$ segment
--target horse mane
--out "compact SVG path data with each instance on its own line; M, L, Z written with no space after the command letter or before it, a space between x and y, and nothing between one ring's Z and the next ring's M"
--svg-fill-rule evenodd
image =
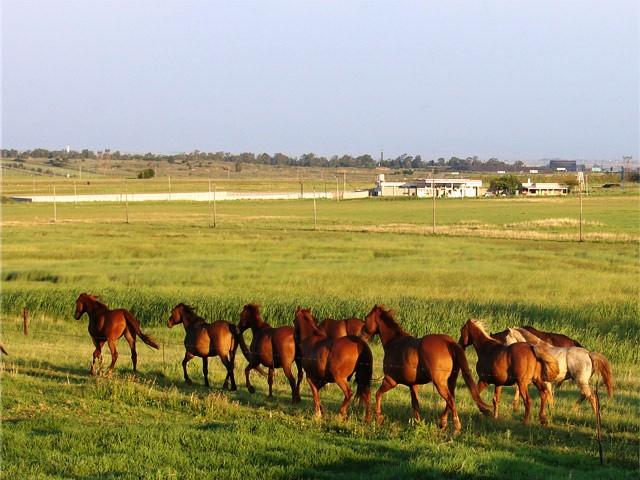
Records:
M243 308L244 309L248 310L257 315L260 315L260 311L261 305L254 303L247 303L249 304L245 304Z
M204 323L205 319L199 316L196 311L196 308L190 305L183 303L181 303L176 306L178 307L182 307L186 315L195 320L203 321Z
M311 309L298 308L297 312L304 312L304 318L309 320L309 324L314 334L321 336L328 336L325 332L319 329L317 320L313 314L312 315Z
M85 292L80 294L80 297L83 297L88 299L92 301L97 307L101 308L108 309L107 305L100 301L99 297L96 296Z
M376 307L381 313L380 317L386 325L389 328L399 332L404 335L410 335L402 327L395 318L395 311L390 309L386 309L385 305L380 305Z
M469 321L477 327L486 337L491 338L492 338L489 332L489 329L484 320L478 319L470 319Z
M524 338L526 342L536 345L540 344L548 346L552 346L550 343L545 341L536 335L527 330L523 328L516 328L512 330L518 331L518 334Z

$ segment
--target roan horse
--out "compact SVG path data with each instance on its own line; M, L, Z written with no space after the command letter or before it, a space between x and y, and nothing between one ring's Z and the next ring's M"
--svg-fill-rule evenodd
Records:
M304 374L300 359L296 355L296 348L294 336L294 330L293 326L272 327L262 319L259 306L254 304L248 304L243 307L238 325L240 346L249 363L245 369L246 385L250 393L255 393L255 388L251 385L249 377L251 370L255 369L262 365L268 368L268 375L269 397L272 397L272 387L275 368L282 368L290 384L292 395L292 403L300 402L300 386ZM252 330L253 336L249 349L247 350L242 333L249 328ZM292 372L291 366L294 361L297 367L297 383Z
M565 348L578 347L582 347L582 345L577 341L563 334L538 330L531 326L524 326L519 328L527 331L546 342L552 346ZM507 338L510 332L510 329L506 329L500 332L492 333L491 337L507 345ZM520 397L518 386L515 385L513 401L512 403L514 412L518 410ZM550 395L549 400L553 405L553 390L549 389ZM523 338L516 341L525 341ZM514 343L513 341L509 343Z
M506 343L526 342L532 345L544 345L557 361L559 366L558 375L550 381L559 385L565 380L572 379L577 383L581 396L576 404L576 408L584 399L588 399L595 414L598 415L597 398L592 394L589 384L589 380L594 373L598 373L603 378L609 397L613 397L613 379L610 364L602 354L595 352L591 352L581 347L556 347L545 342L528 330L521 328L509 328Z
M342 320L325 319L318 325L318 329L326 333L331 338L337 338L349 335L360 336L365 322L358 318L351 318Z
M440 417L440 428L446 428L450 411L452 414L455 433L460 432L461 426L455 403L455 390L457 378L460 370L478 408L485 414L491 414L491 408L481 400L477 386L470 372L464 350L450 336L438 334L427 335L421 338L411 336L401 328L394 318L394 313L383 306L376 305L366 317L362 335L367 338L378 333L384 350L383 370L385 375L382 384L376 393L376 414L379 424L384 420L381 411L382 395L399 384L409 386L415 419L420 420L420 410L418 398L418 385L432 382L441 396L446 401L446 406Z
M204 381L205 386L209 387L208 372L208 357L219 356L227 372L222 389L230 388L231 392L237 389L234 376L234 365L235 355L238 344L238 332L235 325L225 321L216 321L210 324L196 314L193 308L181 302L172 309L167 325L170 328L182 322L185 332L184 346L186 351L182 363L184 378L187 385L192 383L187 373L187 363L195 356L202 357Z
M344 418L353 395L349 385L349 378L355 374L355 379L357 386L356 396L365 407L365 422L369 422L370 414L370 389L373 367L373 358L370 348L364 339L353 336L347 336L333 339L318 329L315 319L309 309L302 309L298 307L295 314L295 337L302 359L302 364L313 396L315 416L322 417L322 411L319 396L319 390L328 383L336 383L344 393L344 399L339 410L339 415Z
M525 343L516 343L508 346L490 337L481 321L469 319L461 329L460 345L464 348L472 344L477 353L478 359L476 370L479 376L478 388L480 392L490 384L496 385L493 399L494 413L494 418L497 418L502 387L517 384L525 406L524 424L529 422L531 406L531 400L528 390L529 384L533 382L539 391L541 400L539 416L541 424L546 425L547 421L545 408L550 392L544 382L549 381L557 376L559 370L558 363L545 348L532 346Z
M99 301L95 296L85 293L81 293L76 301L75 319L79 320L83 314L87 313L89 320L88 330L92 338L95 348L90 373L95 376L96 361L102 358L101 349L106 341L111 353L112 360L108 372L111 376L118 357L116 342L120 337L124 336L130 346L133 371L136 372L137 366L136 335L140 337L144 343L158 350L158 345L153 339L142 332L138 320L128 311L124 309L109 310L107 306Z

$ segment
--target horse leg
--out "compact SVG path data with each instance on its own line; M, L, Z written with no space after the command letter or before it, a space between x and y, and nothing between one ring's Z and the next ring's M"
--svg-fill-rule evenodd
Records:
M345 418L350 401L353 395L352 391L348 385L348 381L344 378L340 379L336 379L336 384L340 387L344 394L344 398L339 410L339 414L341 418Z
M390 376L386 375L385 376L382 383L376 393L376 409L375 411L378 424L382 424L384 418L381 412L381 403L383 394L397 386L397 384Z
M304 371L302 367L302 363L300 359L295 359L295 361L297 369L297 379L296 388L295 399L296 403L301 401L300 391L300 387L303 379L304 373Z
M291 370L291 364L287 365L285 363L282 367L285 375L289 382L291 388L292 396L292 403L296 403L296 401L300 401L299 396L296 399L296 383L295 378Z
M480 395L484 389L486 389L488 385L488 383L482 380L479 380L478 384L477 382L478 394Z
M595 397L592 393L590 387L588 383L580 383L578 386L581 392L581 396L578 400L574 406L574 410L577 410L580 404L584 399L588 399L590 403L595 414L597 415L597 406Z
M414 416L415 420L419 422L421 419L420 408L418 396L418 385L414 384L414 385L409 386L410 391L411 403Z
M136 373L137 369L137 361L136 342L136 338L135 333L130 332L128 328L124 331L124 336L130 347L131 351L131 356L133 368L133 372Z
M208 372L208 357L202 357L203 366L202 364L203 372L203 374L205 387L209 387Z
M322 414L321 405L319 397L319 393L318 389L312 380L307 375L307 380L309 385L312 392L313 399L314 405L314 414L316 418L321 418Z
M103 344L104 346L104 341L100 341L94 340L93 341L95 348L93 354L92 367L91 365L90 375L94 376L95 374L95 367L96 361L100 360L101 358L101 351Z
M194 355L187 351L186 352L182 363L184 378L186 384L192 384L192 382L187 373L187 363L192 359Z
M267 383L268 381L268 388L269 392L268 394L268 398L272 398L273 396L272 391L273 387L274 369L273 367L269 367L268 372Z
M108 375L111 376L115 365L118 358L118 353L117 353L115 340L111 339L107 340L111 354L112 360L110 366L108 370Z
M512 407L514 412L517 412L519 408L519 402L520 398L518 385L517 384L513 387L515 388L514 393L514 397L512 403Z
M499 409L499 405L501 397L502 390L502 386L500 386L496 385L494 389L493 404L494 410L493 414L494 418L498 419Z
M258 366L258 364L256 363L250 362L245 369L245 372L246 386L248 390L251 394L255 393L255 387L251 384L250 379L250 372Z
M518 388L524 404L525 410L523 421L524 424L529 424L531 405L531 401L530 396L528 390L528 381L520 379L518 382Z
M434 385L441 397L445 400L446 404L445 408L440 417L440 427L443 431L446 427L448 422L449 411L451 411L454 425L454 433L459 433L461 429L461 425L455 404L454 396L449 387L448 382L445 382L441 379L434 379Z
M451 410L454 424L454 433L458 433L461 429L461 424L458 415L457 409L455 405L455 389L457 384L457 380L459 372L459 369L454 369L447 382L449 391L451 397L452 405L453 406L448 408Z
M540 380L533 380L539 392L540 396L540 408L539 417L541 425L547 425L548 421L546 415L546 404L548 399L551 395L548 382L543 382Z
M229 357L230 356L220 356L221 360L227 371L227 375L223 385L223 389L228 389L228 384L229 380L231 384L230 387L230 391L236 391L237 387L235 381L234 371L234 367L233 363Z

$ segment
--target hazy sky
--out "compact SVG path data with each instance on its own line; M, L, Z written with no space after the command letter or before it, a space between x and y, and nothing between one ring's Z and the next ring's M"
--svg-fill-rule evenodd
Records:
M18 148L108 148L139 152L228 151L379 155L420 154L425 158L475 155L505 159L572 158L614 158L639 152L639 14L637 1L377 1L373 2L339 1L26 1L2 0L2 146Z

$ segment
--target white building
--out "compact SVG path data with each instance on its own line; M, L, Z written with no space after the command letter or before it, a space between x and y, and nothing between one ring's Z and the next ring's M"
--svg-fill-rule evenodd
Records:
M537 183L528 181L528 182L522 184L521 190L521 194L527 196L539 196L562 195L566 195L568 192L568 186L557 183Z
M403 196L432 197L435 191L436 197L450 197L454 198L477 197L481 194L482 180L467 179L461 178L445 178L419 179L407 182L385 182L384 174L380 174L375 186L371 191L371 196Z

